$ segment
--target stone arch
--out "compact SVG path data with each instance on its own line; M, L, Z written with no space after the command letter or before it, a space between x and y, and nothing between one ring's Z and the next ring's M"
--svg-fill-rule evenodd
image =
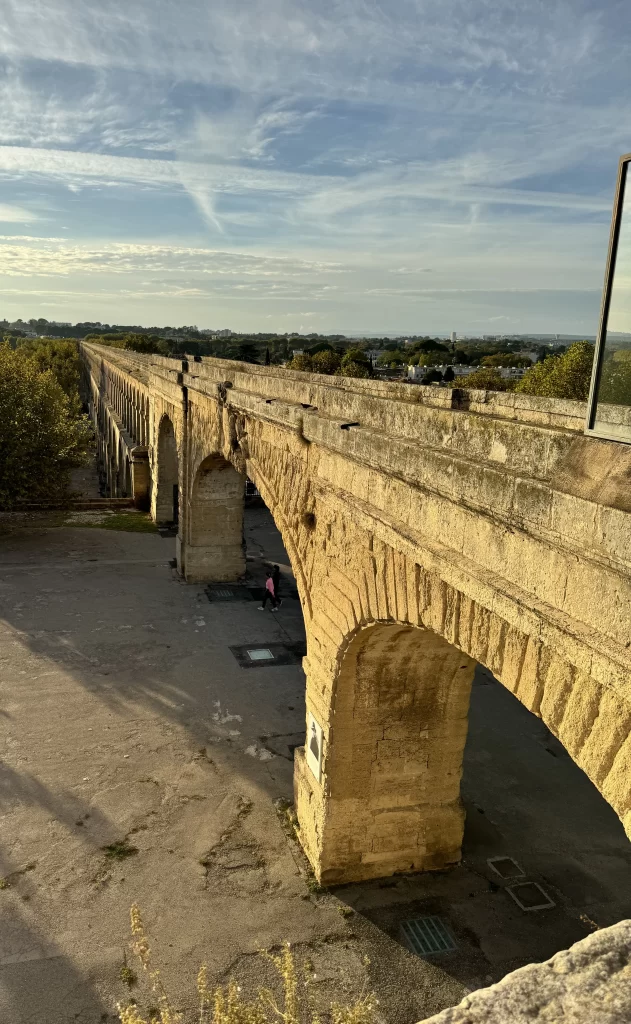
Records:
M357 629L349 639L341 656L332 694L332 713L324 755L327 806L320 829L321 842L317 858L322 880L332 884L388 875L396 872L441 869L458 862L465 818L460 799L462 753L466 739L469 702L475 662L430 629L392 622L375 622Z
M164 415L160 421L158 430L157 457L155 518L158 523L177 523L179 515L179 465L178 450L174 427L170 418Z
M183 544L180 550L181 556L180 570L189 582L204 581L235 581L243 575L245 570L245 550L243 532L243 519L245 476L234 468L231 462L217 452L206 457L199 466L193 479Z
M398 673L418 695L436 684L408 671L405 658L421 663L425 650L443 650L445 666L462 657L461 665L480 663L553 733L611 806L631 836L631 744L629 715L622 692L571 661L572 639L557 635L542 638L536 622L517 611L512 615L508 601L487 607L483 592L478 600L373 536L361 540L351 529L346 539L355 552L353 562L346 547L327 559L314 600L314 614L307 626L308 652L304 665L307 676L307 707L323 728L325 756L321 781L315 780L302 753L296 757L295 789L302 841L319 877L327 881L351 881L403 871L429 869L457 861L463 827L458 793L467 722L468 691L453 691L448 670L440 680L441 703L429 726L426 755L419 752L418 739L407 731L415 711L402 713L396 730L396 699L391 709L383 698L373 713L385 725L381 738L370 730L369 708L360 703L349 711L349 693L366 694L368 678L377 692L389 678L372 643L388 648ZM375 780L378 766L385 767L404 786L411 755L427 759L425 775L440 796L441 805L423 807L433 831L419 828L419 800L401 806L394 791L387 815L381 815L375 803L373 824L368 827L360 805L363 798L352 792L351 778L374 781L373 802L386 795L376 791L390 784ZM445 783L438 786L432 772L440 764ZM343 749L359 745L355 765ZM358 828L349 826L353 812L358 814ZM345 794L340 814L336 794ZM396 638L403 656L391 645Z

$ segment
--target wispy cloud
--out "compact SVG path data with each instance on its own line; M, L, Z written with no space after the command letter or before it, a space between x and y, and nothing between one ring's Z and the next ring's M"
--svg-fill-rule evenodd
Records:
M66 242L3 240L5 274L59 276L62 292L75 274L104 296L111 293L110 275L129 275L129 288L118 289L144 318L153 318L150 299L189 301L212 315L223 295L223 315L245 322L244 295L264 306L262 282L273 280L266 316L284 317L281 303L321 304L331 330L362 314L364 302L380 304L382 323L416 317L422 304L427 328L444 316L441 296L453 294L454 309L476 321L475 289L487 304L483 317L529 318L527 301L519 315L504 296L528 293L550 283L571 320L590 316L564 297L575 286L597 295L601 282L616 159L631 137L628 80L631 52L631 27L618 0L534 0L522 9L509 0L345 0L212 0L122 2L5 0L0 36L0 198L0 220L69 235ZM140 285L137 274L158 275L161 265L177 276L171 285ZM339 287L328 291L323 279L335 263ZM435 291L415 288L430 272ZM228 253L239 254L235 272L228 271Z
M16 205L0 203L0 223L14 223L25 224L37 221L40 218L32 211Z

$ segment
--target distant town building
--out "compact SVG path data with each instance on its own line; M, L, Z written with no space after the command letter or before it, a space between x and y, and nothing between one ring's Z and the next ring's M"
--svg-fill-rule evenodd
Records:
M457 332L453 331L452 331L450 337L452 345L453 344L455 344L457 340Z

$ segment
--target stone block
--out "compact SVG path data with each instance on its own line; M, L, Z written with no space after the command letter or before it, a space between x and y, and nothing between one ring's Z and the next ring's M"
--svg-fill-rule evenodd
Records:
M424 1020L421 1024L530 1024L535 1020L552 1024L616 1024L631 1020L631 921L625 920L611 927L595 932L565 951L560 952L544 963L527 965L507 975L498 984L472 992L458 1005Z

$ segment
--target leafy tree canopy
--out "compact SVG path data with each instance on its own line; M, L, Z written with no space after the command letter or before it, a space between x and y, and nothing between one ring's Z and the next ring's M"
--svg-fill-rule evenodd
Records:
M585 340L570 345L562 355L550 355L527 371L514 390L519 393L562 399L584 400L588 397L594 354L594 346Z
M35 339L26 339L18 344L17 350L20 357L31 359L35 364L41 373L50 369L70 401L70 406L74 415L78 415L80 411L79 389L80 369L78 347L76 341L72 339L60 339L39 338Z
M357 378L367 378L371 376L371 370L368 358L363 350L359 348L349 348L342 358L339 368L335 371L336 375Z
M404 365L405 360L403 355L399 349L387 349L379 356L377 361L379 366L392 367Z
M462 381L462 387L506 392L505 391L513 390L513 382L502 377L498 368L485 366L478 369L467 375Z
M41 370L34 358L29 358L19 350L13 351L7 343L0 345L0 508L9 509L24 501L58 500L67 491L70 468L81 463L91 447L91 430L87 420L74 416L71 400L60 385L52 369Z
M506 352L500 352L498 353L482 357L480 361L482 366L501 367L532 367L532 361L527 357L523 357L516 353Z

